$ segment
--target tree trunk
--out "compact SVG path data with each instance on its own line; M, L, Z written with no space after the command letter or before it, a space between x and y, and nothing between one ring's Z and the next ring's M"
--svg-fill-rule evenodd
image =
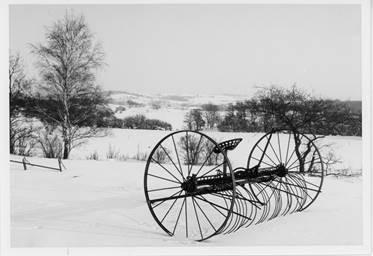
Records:
M11 140L10 142L10 154L15 154L15 147L13 142Z
M70 151L69 143L68 140L64 140L63 156L63 159L68 159Z
M63 159L68 159L70 151L70 143L71 143L68 136L67 123L66 121L65 121L62 128L62 132L63 148Z
M299 138L299 134L294 130L292 132L294 137L295 145L295 152L297 157L299 161L299 169L300 173L304 173L304 165L305 159L304 157L299 150L300 146L301 146L301 142Z

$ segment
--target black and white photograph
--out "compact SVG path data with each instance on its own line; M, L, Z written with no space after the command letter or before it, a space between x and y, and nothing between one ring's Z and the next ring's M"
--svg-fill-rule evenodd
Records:
M6 61L3 93L6 108L3 112L5 159L2 181L7 186L4 211L9 221L6 226L8 252L24 249L61 249L60 255L78 255L76 248L116 248L130 254L191 255L217 254L222 255L264 253L273 255L291 253L335 254L355 251L362 254L371 252L371 92L370 30L371 1L340 2L262 3L258 2L144 3L11 3L7 4L8 42L1 48L9 55L1 57ZM279 247L287 251L272 250Z

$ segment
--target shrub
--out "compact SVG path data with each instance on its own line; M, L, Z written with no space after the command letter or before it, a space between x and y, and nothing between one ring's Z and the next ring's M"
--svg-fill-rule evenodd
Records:
M123 106L119 106L117 107L116 107L114 112L117 113L117 112L121 113L127 109Z
M151 104L152 109L157 110L161 108L162 103L159 101L153 101Z
M166 163L166 161L168 157L167 155L170 151L166 148L164 148L164 151L162 148L158 148L155 152L153 156L153 159L156 161L160 163ZM167 151L167 154L166 153Z
M97 151L94 151L94 152L87 156L86 159L89 160L99 160L99 157Z
M39 136L36 141L40 144L43 154L44 158L58 158L62 157L62 140L60 135L58 131L55 127L47 125L43 131L40 131Z
M110 144L109 143L109 148L107 153L106 154L107 159L118 159L119 155L119 151L116 151L114 147Z
M154 119L148 119L143 115L136 115L134 116L127 117L122 120L122 123L121 128L138 129L163 130L172 130L172 126L168 123L160 120Z
M127 105L130 107L143 107L144 105L144 104L136 102L136 101L131 100L127 100Z

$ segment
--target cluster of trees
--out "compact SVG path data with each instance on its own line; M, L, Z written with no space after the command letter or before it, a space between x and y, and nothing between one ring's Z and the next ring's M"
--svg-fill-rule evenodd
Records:
M205 128L209 129L213 129L214 128L219 124L221 120L219 112L220 110L219 106L209 103L201 106L201 108L192 109L185 115L184 120L187 129L194 130L201 130Z
M273 87L261 89L254 97L248 100L231 104L227 106L222 117L220 117L218 107L211 108L193 109L185 117L186 128L198 130L216 127L219 131L230 132L265 132L269 131L273 128L285 128L304 133L324 135L346 135L361 136L362 132L362 119L361 110L352 108L350 103L337 100L324 99L313 96L295 86L289 88Z

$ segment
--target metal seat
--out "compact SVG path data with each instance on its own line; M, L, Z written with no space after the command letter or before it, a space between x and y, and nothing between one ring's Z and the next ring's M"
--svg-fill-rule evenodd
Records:
M220 153L220 148L221 150L225 151L229 151L235 149L237 146L242 140L242 138L235 138L230 140L224 141L218 144L218 146L221 148L215 147L213 150L214 153Z

